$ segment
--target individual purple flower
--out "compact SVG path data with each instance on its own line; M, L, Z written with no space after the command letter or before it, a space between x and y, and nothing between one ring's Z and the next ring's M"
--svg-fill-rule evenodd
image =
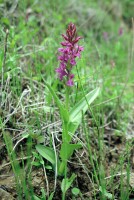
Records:
M106 42L108 39L108 33L107 32L103 32L103 37Z
M123 35L123 28L121 26L118 31L118 35L121 36Z
M73 78L74 78L74 74L71 74L69 77L68 82L67 80L67 85L71 87L72 86L74 85Z
M56 70L56 71L58 74L59 79L62 81L65 76L66 84L66 85L70 87L74 85L74 80L73 82L74 74L71 73L72 68L76 65L76 57L80 58L81 54L81 53L84 49L83 47L78 45L78 41L82 38L79 36L77 38L76 26L72 23L70 23L66 31L66 35L64 34L62 34L62 36L64 40L61 44L63 47L64 48L60 48L57 50L61 53L60 54L58 57L59 62L60 60L60 64L59 66Z

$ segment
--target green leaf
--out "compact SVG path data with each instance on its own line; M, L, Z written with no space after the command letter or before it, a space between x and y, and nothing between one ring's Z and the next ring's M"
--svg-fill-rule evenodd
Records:
M71 188L73 189L71 190L73 194L73 195L77 196L80 192L80 190L78 188L74 187L75 188Z
M39 135L36 139L38 143L43 143L44 141L44 136L43 135Z
M73 182L76 177L75 173L74 175L73 173L72 175L69 179L67 178L63 179L61 185L61 189L63 193L67 193L66 192L71 186Z
M82 113L84 114L88 109L89 105L94 101L99 94L100 90L101 89L98 88L94 89L94 90L90 92L84 97L74 106L70 112L70 115L68 127L68 131L73 135L81 122L82 118Z
M44 188L41 188L41 191L42 195L41 200L46 200L46 194Z
M33 165L37 167L41 166L41 163L39 162L33 161L32 164Z
M10 23L10 22L8 18L3 17L2 19L1 17L1 22L5 24L3 25L8 25L9 27Z
M38 144L37 146L36 144L36 149L41 156L47 160L54 166L56 166L56 159L54 150L49 147L48 147ZM58 166L60 161L59 161L57 157L57 162Z
M60 154L60 156L62 160L68 160L72 155L74 151L75 150L76 150L82 147L82 145L80 144L70 144L66 143L68 144L64 143L63 143L61 147Z
M40 198L35 195L34 196L34 200L42 200Z
M56 103L60 111L61 116L65 122L68 122L69 120L69 114L67 110L67 108L66 110L64 106L52 88L46 81L44 81L46 86L47 86Z
M40 162L43 166L44 164L44 160L42 159L41 158Z
M40 157L38 153L33 151L32 152L33 156L38 159L40 159Z
M46 165L45 168L49 170L52 170L52 166L48 165Z
M52 200L54 195L54 192L52 192L48 198L48 200Z
M105 188L103 190L101 186L100 185L99 189L103 195L109 199L112 199L113 197L111 193L107 192Z
M30 134L28 133L24 133L23 135L22 133L22 138L28 138Z

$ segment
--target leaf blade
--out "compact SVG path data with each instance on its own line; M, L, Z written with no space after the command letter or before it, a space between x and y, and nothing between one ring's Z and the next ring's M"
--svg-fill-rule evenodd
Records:
M60 162L58 158L55 157L55 153L54 150L49 147L48 147L38 144L37 146L36 144L36 149L41 156L47 160L54 166L56 165L56 162L59 166L59 162ZM57 158L57 162L56 160Z
M84 114L87 110L90 104L96 99L99 94L100 90L100 88L98 88L94 89L94 90L90 92L84 97L74 106L70 112L70 118L68 126L68 130L71 134L73 137L73 135L81 122L82 118L82 113ZM70 138L71 140L71 135Z

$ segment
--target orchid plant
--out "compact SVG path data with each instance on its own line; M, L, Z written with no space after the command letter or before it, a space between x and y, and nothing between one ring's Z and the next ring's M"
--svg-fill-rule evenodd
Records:
M87 94L84 94L84 96L72 109L69 105L69 91L70 93L69 87L73 87L74 85L74 75L72 72L72 70L77 63L76 60L77 56L79 58L81 57L81 53L84 49L83 46L79 46L78 44L79 40L83 37L77 36L76 26L72 23L70 23L66 31L66 34L62 34L62 36L64 40L65 41L61 42L62 48L58 48L59 54L58 59L60 63L59 62L59 66L56 70L59 79L63 84L65 88L66 92L65 98L65 102L62 102L60 99L53 90L51 86L46 82L45 83L46 87L48 88L56 103L59 109L60 114L62 123L62 142L59 155L57 155L55 151L49 147L44 146L39 144L37 145L36 146L37 151L46 159L50 162L51 162L54 168L58 175L66 175L67 171L67 162L70 158L75 150L80 148L83 146L79 143L75 144L71 143L73 137L76 131L82 120L82 117L84 113L88 110L90 105L95 99L98 96L99 92L99 88L97 88Z

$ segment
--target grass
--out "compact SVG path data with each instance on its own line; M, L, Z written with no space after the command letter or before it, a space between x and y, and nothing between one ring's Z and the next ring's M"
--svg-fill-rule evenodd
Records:
M6 191L16 199L40 200L51 199L92 199L100 200L113 199L128 200L134 198L133 167L133 120L134 108L133 110L134 97L133 88L134 84L133 57L134 40L133 31L132 10L133 3L131 0L113 1L97 1L86 0L82 3L81 1L45 1L41 0L19 1L6 1L0 0L1 17L0 30L0 43L1 47L0 56L0 102L1 106L0 111L0 116L1 150L0 157L1 159L0 176L6 178L6 173L10 177L14 177L14 188ZM82 55L73 71L75 75L75 86L70 89L69 94L69 100L65 95L65 89L63 85L57 78L55 70L59 64L57 60L57 50L60 46L61 38L61 34L65 32L67 26L71 21L76 24L78 32L84 38L79 42L84 48ZM96 88L100 88L100 93L90 106L90 98L86 95ZM81 117L81 122L73 134L72 127L74 127L73 121L75 118L75 123L79 121L79 114ZM84 105L80 110L87 108L82 113L79 111L80 100ZM67 112L72 120L67 126ZM118 32L121 27L124 33L120 36ZM107 32L107 38L104 37L104 32ZM69 132L72 136L70 141ZM68 143L65 138L69 138Z

